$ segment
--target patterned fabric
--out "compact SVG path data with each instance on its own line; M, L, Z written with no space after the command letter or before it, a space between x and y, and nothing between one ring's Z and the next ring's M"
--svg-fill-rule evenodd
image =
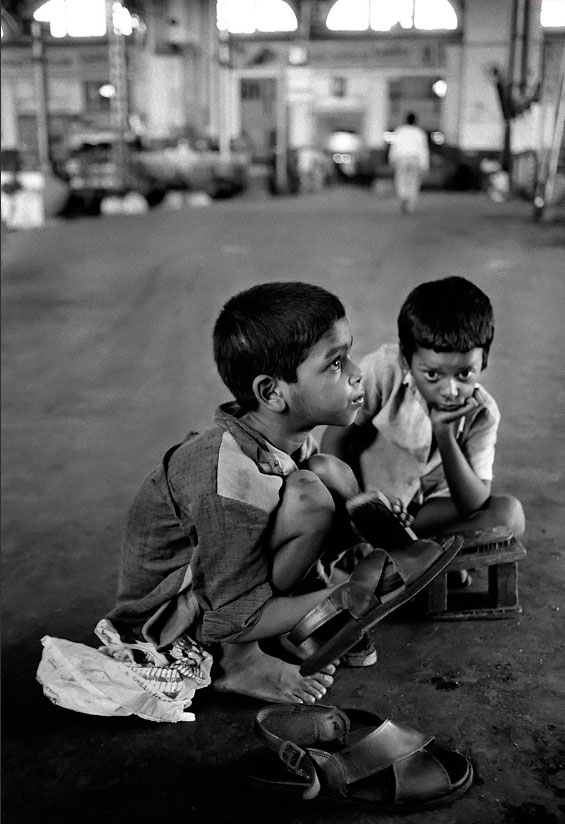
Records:
M398 345L389 343L363 358L360 364L364 377L365 401L355 420L356 425L372 424L378 432L376 439L361 456L360 463L366 490L376 489L400 499L406 508L413 501L421 503L434 497L449 497L450 493L445 476L439 451L435 449L431 455L432 439L432 426L426 405L415 385L411 374L403 365ZM484 388L478 385L482 405L461 418L457 433L457 441L474 472L483 480L492 480L496 440L500 414L496 402Z
M285 477L319 449L310 435L294 459L277 449L240 420L240 410L233 402L218 409L211 429L171 448L143 484L131 507L123 544L116 606L107 617L123 635L146 638L161 647L173 641L190 628L192 635L205 644L233 640L256 623L266 602L273 594L268 580L269 562L267 542L271 517L280 502Z

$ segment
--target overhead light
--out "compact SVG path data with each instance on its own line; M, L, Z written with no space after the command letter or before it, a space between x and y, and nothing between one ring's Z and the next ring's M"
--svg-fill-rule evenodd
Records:
M440 79L436 80L432 86L432 90L435 95L440 98L444 98L446 96L447 88L447 84L444 80Z
M289 64L297 66L306 65L308 61L308 51L304 46L300 45L292 45L289 47L288 60Z
M101 86L98 90L99 95L104 98L109 99L115 96L116 90L114 86L110 83L106 83Z

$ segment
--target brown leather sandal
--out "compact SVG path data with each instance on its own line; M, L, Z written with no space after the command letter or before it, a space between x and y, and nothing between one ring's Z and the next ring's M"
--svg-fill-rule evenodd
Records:
M337 802L387 814L421 811L448 804L463 795L473 783L472 764L459 752L445 749L435 743L434 738L363 710L345 709L317 704L313 706L297 705L281 705L265 707L257 714L254 730L267 746L247 753L238 761L237 772L241 781L256 792L283 800L300 802L316 800Z
M378 549L358 563L348 582L336 588L325 601L309 612L289 633L288 640L309 656L301 663L300 672L305 675L311 675L339 659L360 641L369 630L390 613L405 603L431 582L451 561L459 551L463 542L459 536L452 536L441 543L428 540L416 540L406 549Z

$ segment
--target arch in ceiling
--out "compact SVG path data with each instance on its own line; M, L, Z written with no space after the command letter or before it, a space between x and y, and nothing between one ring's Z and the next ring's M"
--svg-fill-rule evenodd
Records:
M217 0L218 28L236 34L251 34L255 32L292 32L297 30L298 26L297 15L289 3L284 0Z
M542 28L561 28L565 27L565 0L542 0L541 11L541 24Z
M448 0L395 0L394 4L387 0L336 0L329 12L325 23L330 31L389 31L397 27L404 29L437 30L455 30L458 25L458 17L454 5Z
M396 27L403 29L436 30L456 28L460 12L460 3L456 0L398 0L393 3L388 0L336 0L327 16L327 27L333 31L388 31ZM234 33L275 32L288 32L297 31L300 0L218 0L218 26ZM102 26L100 8L104 6L104 0L74 0L80 11L76 16L77 25L81 27L81 35L76 35L73 29L63 28L58 32L59 36L71 36L100 35ZM56 19L62 16L61 10L73 6L73 0L27 0L5 5L17 7L19 14L13 13L13 19L17 20L23 7L27 12L58 26ZM541 0L541 23L544 28L565 28L565 0ZM9 28L7 19L3 19L3 28ZM132 6L131 2L124 2L124 6ZM92 6L92 16L86 13Z

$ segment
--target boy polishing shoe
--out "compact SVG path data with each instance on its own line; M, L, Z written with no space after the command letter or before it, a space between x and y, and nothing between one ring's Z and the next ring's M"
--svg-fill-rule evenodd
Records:
M364 635L386 616L409 600L439 575L458 553L464 541L458 536L452 536L441 543L428 540L416 540L410 547L402 549L378 549L358 563L348 582L333 590L328 598L308 613L289 633L288 638L291 643L300 647L305 658L300 667L301 674L310 675L320 671L324 667L342 658L363 639Z

